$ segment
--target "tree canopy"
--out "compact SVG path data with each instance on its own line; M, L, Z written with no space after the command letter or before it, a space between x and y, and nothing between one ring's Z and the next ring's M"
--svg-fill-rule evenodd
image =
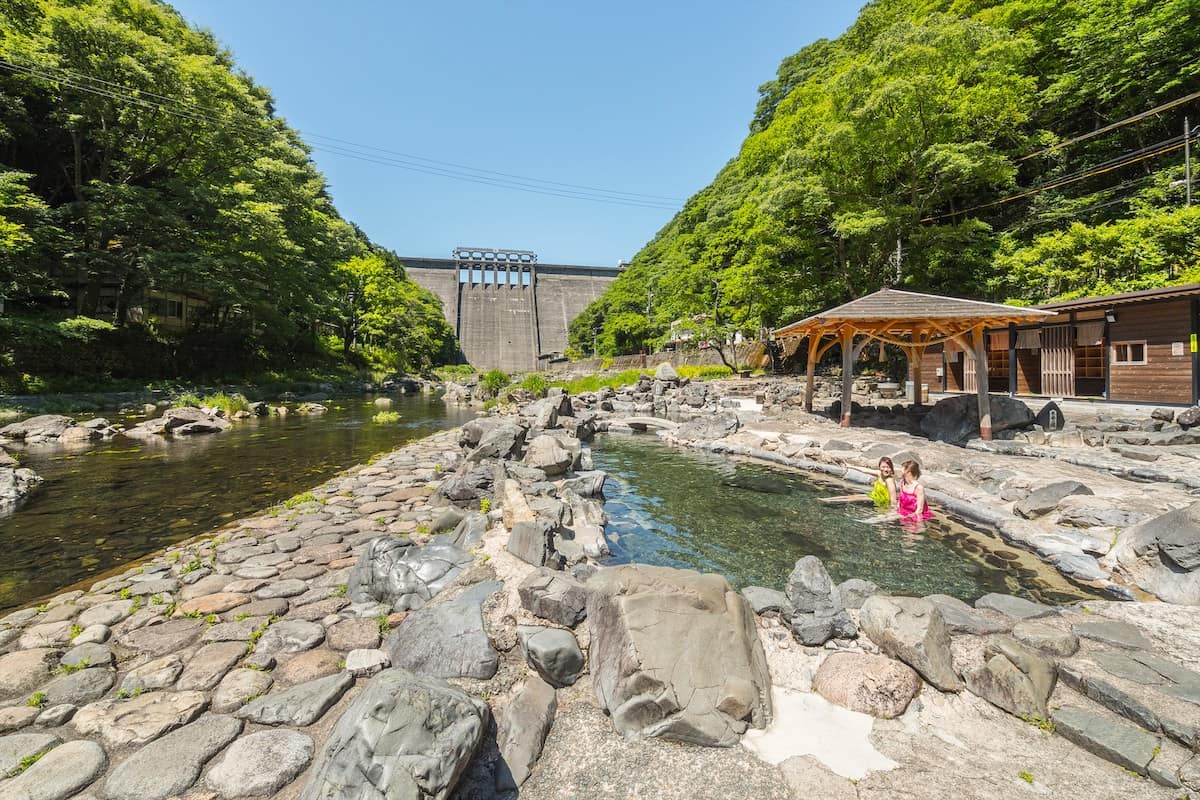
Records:
M358 293L356 303L373 296L371 339L396 367L421 366L443 356L452 334L440 316L437 298L408 281L397 258L372 244L362 232L340 217L303 141L275 112L271 94L239 69L208 33L189 26L169 5L153 0L9 0L0 6L0 289L12 307L38 313L76 314L105 320L120 328L139 324L135 310L148 292L172 292L199 299L204 307L183 333L219 360L221 346L236 347L247 364L286 365L316 351L319 335L344 325L349 276L371 263L391 273L388 294Z
M663 343L672 321L707 313L726 319L729 329L752 335L887 286L985 299L1032 302L1199 279L1200 217L1183 206L1182 131L1185 113L1200 123L1200 103L1184 104L1068 146L1055 146L1200 89L1200 32L1192 0L875 0L841 38L816 42L783 60L776 78L759 88L759 102L741 151L632 260L629 269L571 325L573 346L610 355Z

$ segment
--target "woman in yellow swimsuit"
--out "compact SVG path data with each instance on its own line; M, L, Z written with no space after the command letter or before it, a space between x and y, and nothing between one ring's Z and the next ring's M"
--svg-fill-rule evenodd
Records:
M868 496L875 504L878 510L884 512L896 509L898 500L897 485L895 479L895 469L892 460L888 457L882 457L878 464L878 477Z

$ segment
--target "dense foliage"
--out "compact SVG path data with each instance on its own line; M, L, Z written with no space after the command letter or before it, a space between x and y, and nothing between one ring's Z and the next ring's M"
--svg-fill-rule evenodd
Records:
M816 42L783 61L776 79L761 87L759 104L740 152L634 258L629 269L572 326L573 347L612 355L664 343L672 321L704 314L704 325L753 335L886 286L985 299L1033 302L1200 279L1200 213L1183 207L1182 127L1185 113L1200 124L1200 102L1187 103L1070 145L1050 147L1200 90L1200 27L1194 0L875 0L841 38Z
M5 0L0 6L0 286L9 313L33 317L46 347L70 350L68 339L54 343L53 325L74 314L103 321L110 327L91 338L109 349L135 340L141 353L127 359L117 353L97 376L216 374L320 362L322 334L340 336L346 355L392 367L421 367L444 358L454 345L436 298L409 281L395 256L376 247L338 214L302 140L274 112L271 94L239 70L210 34L193 29L168 5L152 0ZM201 310L171 331L141 312L148 292L195 298ZM0 327L0 350L7 373L35 370L40 366L11 325Z

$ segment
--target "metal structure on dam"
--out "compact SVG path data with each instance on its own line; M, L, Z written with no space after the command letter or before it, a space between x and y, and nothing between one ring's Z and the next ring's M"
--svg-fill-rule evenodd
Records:
M456 332L465 361L480 370L497 369L510 372L537 370L551 355L560 354L567 348L569 324L619 276L622 266L609 267L539 264L535 253L528 251L457 247L450 259L402 258L408 277L440 297L446 319Z

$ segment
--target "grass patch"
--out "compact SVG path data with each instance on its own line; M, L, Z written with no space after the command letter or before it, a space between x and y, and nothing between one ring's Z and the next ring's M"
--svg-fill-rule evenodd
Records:
M544 397L548 386L547 382L543 376L536 373L528 375L518 384L518 388L527 391L536 397Z
M491 503L490 498L484 497L480 499L480 512L486 515L490 511L491 507Z
M372 421L376 424L386 425L391 424L396 424L400 422L402 418L401 413L394 411L381 411L372 416Z
M73 624L70 630L70 639L74 639L80 635L84 630L83 626L77 624Z
M587 392L594 392L606 387L615 389L622 386L635 383L640 377L653 375L650 370L631 369L609 375L595 374L571 381L563 381L553 382L549 385L561 387L569 394L577 394Z
M292 509L301 504L309 502L319 502L318 498L310 491L296 495L284 501L283 505L288 509Z
M7 777L13 778L21 774L43 757L44 753L23 757L17 766L12 769L7 773Z
M1018 773L1018 777L1030 784L1033 784L1035 779L1032 773L1024 770Z
M710 380L730 377L733 373L732 369L723 365L683 365L675 368L680 377L690 380Z
M46 695L45 692L39 691L31 695L27 700L26 705L30 707L39 708L43 707L46 701L45 699Z
M1055 723L1051 720L1037 716L1027 714L1023 714L1019 717L1024 721L1048 733L1053 733L1056 729Z

